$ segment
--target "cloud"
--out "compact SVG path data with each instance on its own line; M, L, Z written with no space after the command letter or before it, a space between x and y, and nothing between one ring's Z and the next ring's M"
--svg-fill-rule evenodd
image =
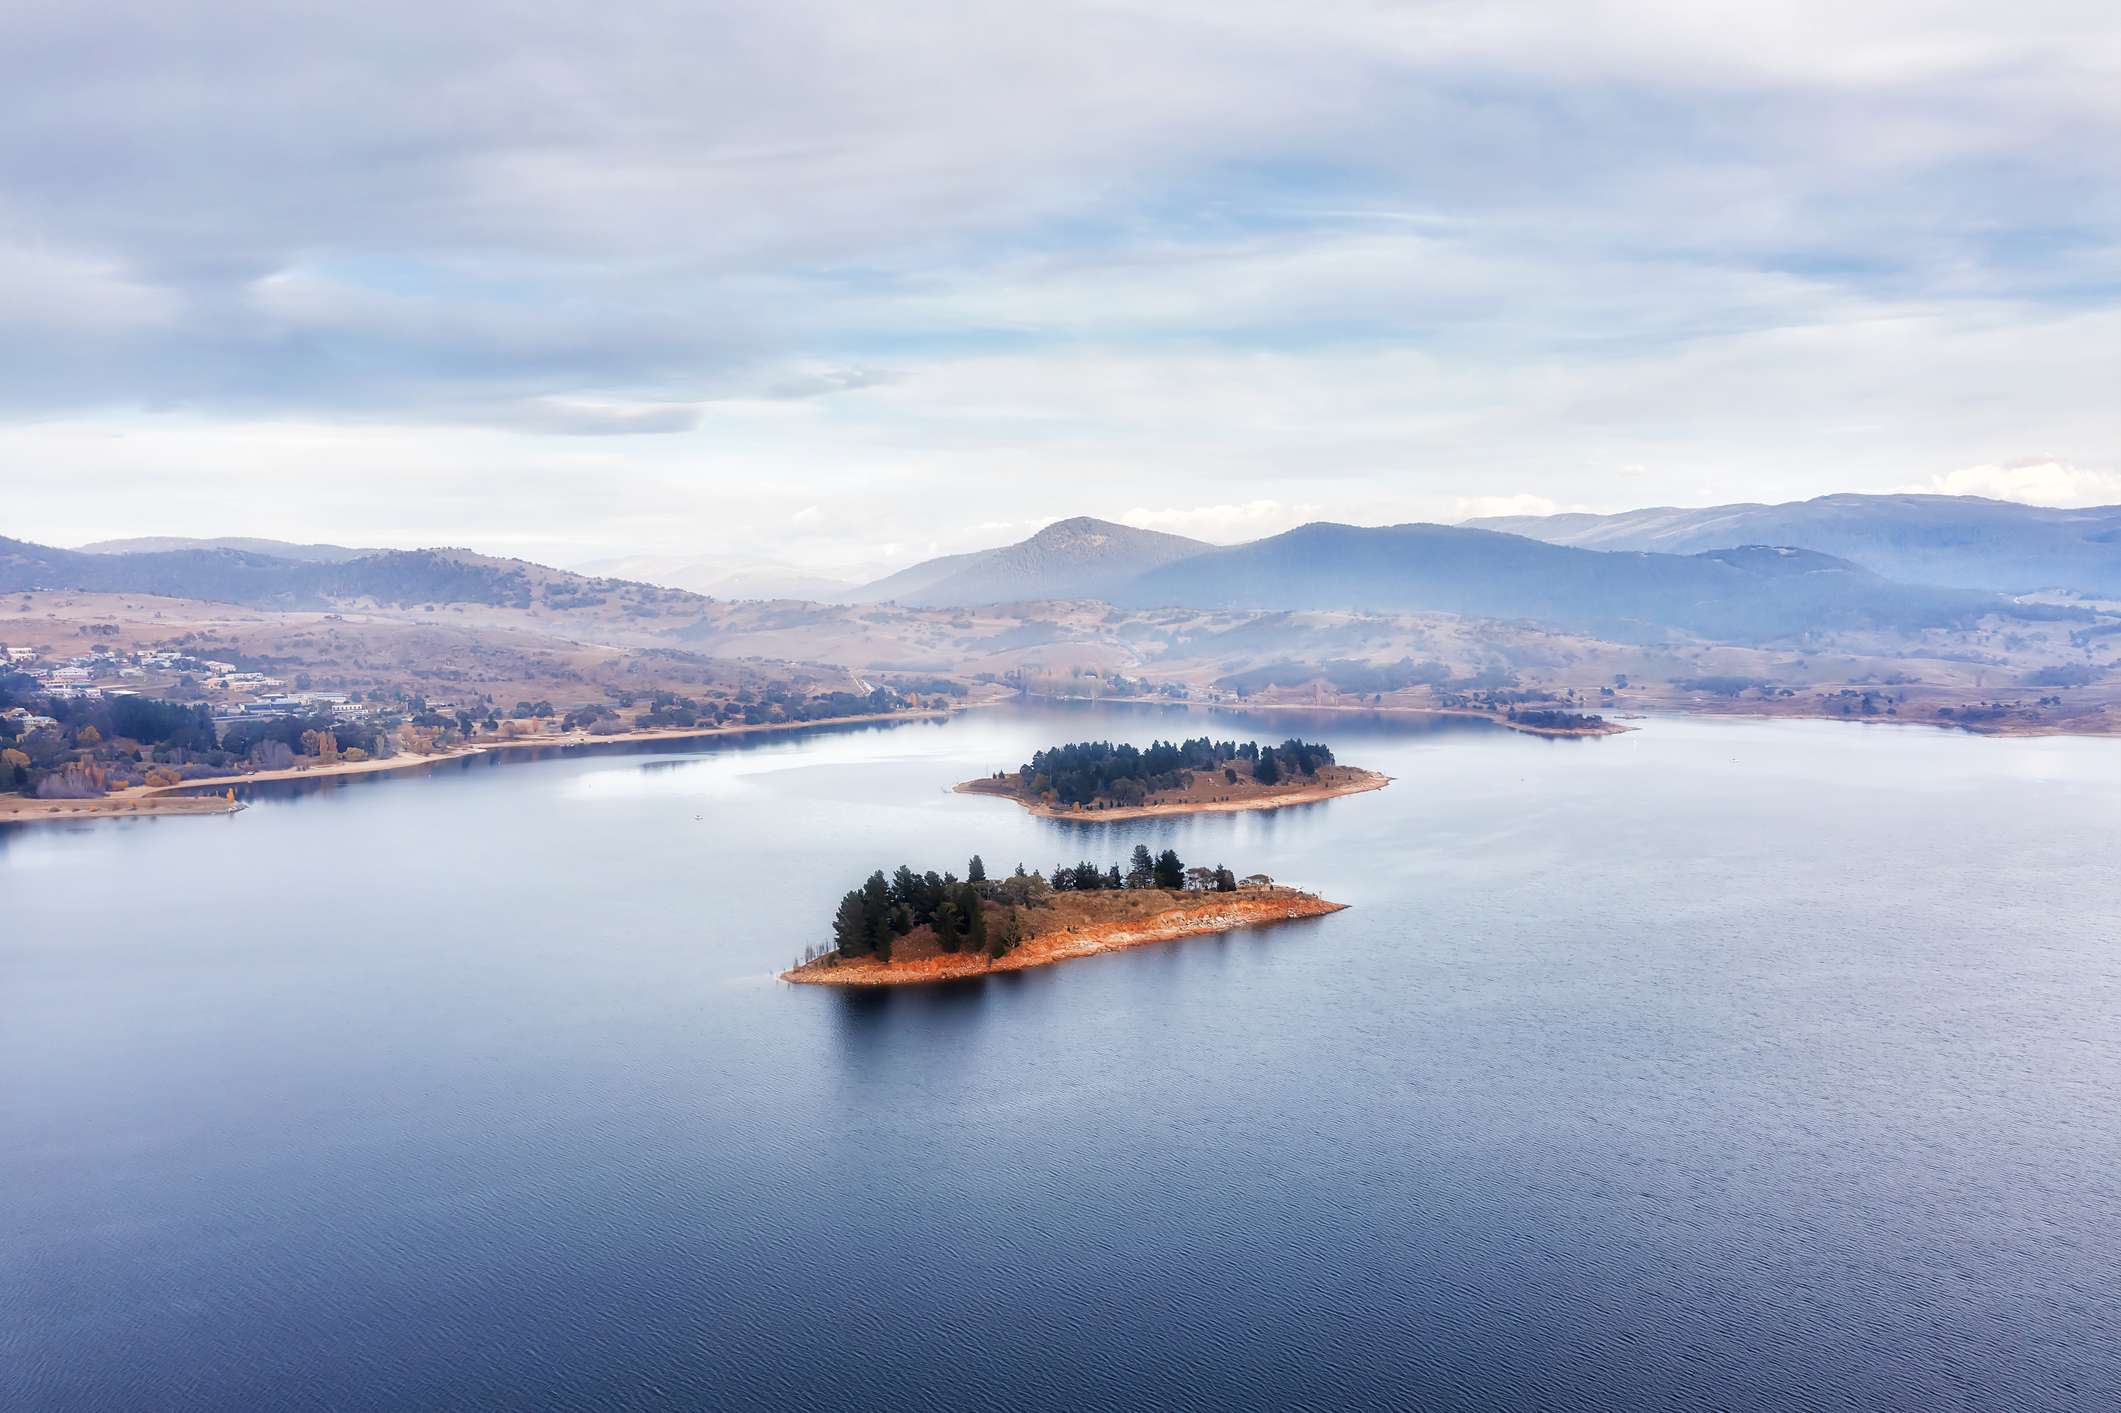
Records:
M1287 504L1271 498L1238 503L1153 509L1138 507L1112 517L1124 524L1222 543L1234 543L1274 534L1319 517L1322 507L1313 503Z
M569 435L593 436L663 434L689 431L699 424L703 410L697 405L594 401L581 399L549 398L532 401L504 412L497 420L527 429Z
M93 526L79 485L124 482L141 530L231 533L289 503L332 519L293 537L563 540L757 556L756 534L793 535L818 556L992 535L973 519L1101 512L1212 538L1243 538L1309 519L1435 519L1470 506L1783 498L1928 479L2113 499L2090 470L2030 477L2010 465L2025 443L2096 450L2121 444L2121 231L2105 155L2121 147L2121 78L2110 13L2062 0L1995 6L1795 0L1756 13L1643 1L1436 0L1417 6L1241 0L1056 0L971 24L954 2L645 0L622 15L476 0L445 8L382 0L352 10L88 0L18 9L0 52L0 443L14 528ZM602 494L497 506L496 477ZM334 467L329 503L287 495L293 466Z
M1519 493L1521 494L1460 497L1455 502L1457 519L1462 521L1476 518L1546 516L1558 513L1561 507L1550 497Z
M2121 504L2121 471L2081 467L2070 462L2045 458L2030 458L2004 463L1967 466L1933 476L1926 484L1898 487L1901 492L1978 496L2039 506L2070 508Z

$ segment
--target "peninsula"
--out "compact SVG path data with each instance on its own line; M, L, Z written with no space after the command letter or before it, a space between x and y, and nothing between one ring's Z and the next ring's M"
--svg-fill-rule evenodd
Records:
M1146 748L1107 742L1084 742L1041 750L1015 770L960 783L956 792L1007 798L1043 816L1119 821L1163 814L1273 809L1383 788L1391 778L1378 772L1339 765L1326 745L1291 738L1277 746L1203 738L1174 742L1156 741Z
M1171 849L1155 856L1139 845L1125 868L1086 862L1055 867L1051 877L1019 867L1010 877L990 881L978 856L972 857L966 878L899 867L889 878L880 870L842 898L834 918L832 945L808 949L781 978L793 983L854 987L932 984L1036 967L1125 948L1341 911L1345 906L1274 882L1262 874L1239 878L1225 866L1188 868Z

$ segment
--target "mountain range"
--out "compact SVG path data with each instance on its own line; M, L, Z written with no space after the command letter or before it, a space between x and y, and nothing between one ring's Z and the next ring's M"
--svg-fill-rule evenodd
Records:
M134 554L192 550L233 550L285 560L318 563L344 562L384 552L375 548L357 548L333 544L307 544L257 537L224 537L202 538L170 536L148 536L100 541L76 547L79 552L95 554Z
M1163 605L1234 609L1302 607L1399 612L1446 612L1475 617L1531 620L1620 640L1650 640L1675 631L1732 642L1766 641L1818 630L1863 629L1906 631L1958 623L2009 607L2006 601L1986 593L1896 583L1844 559L1789 547L1743 546L1685 555L1583 550L1485 530L1429 524L1369 527L1316 523L1248 544L1204 553L1142 575L1109 591L1115 602L1141 608Z
M1157 568L1214 549L1204 542L1087 517L1076 517L1051 524L1017 544L929 560L835 597L853 603L893 601L928 607L956 607L1012 601L1106 597L1111 588Z
M1427 611L1535 622L1620 640L1647 641L1682 635L1732 642L1767 642L1834 630L1915 631L1964 625L1987 613L2031 619L2083 615L2085 610L2014 604L1995 589L2058 586L2095 594L2104 587L2121 539L2121 511L2058 512L1966 498L1838 496L1791 506L1742 506L1455 526L1314 524L1230 548L1086 517L1058 521L1016 544L929 560L855 588L818 585L818 601L942 608L1057 600L1102 600L1121 608ZM620 601L609 612L637 614L693 595L449 549L360 553L333 546L278 546L284 554L239 547L260 542L105 542L86 553L0 539L0 590L45 587L157 594L293 610L366 599L383 607L452 602L567 609ZM1538 536L1496 528L1519 523Z
M692 598L676 591L581 576L524 561L494 558L459 549L383 550L342 561L291 559L231 548L185 548L131 552L89 552L63 549L0 537L0 591L66 589L199 599L273 610L314 610L361 598L392 608L435 603L570 607L599 603L612 591L660 600Z
M2097 597L2121 597L2121 506L2060 510L1966 496L1842 494L1783 504L1734 504L1703 508L1656 507L1606 515L1578 514L1482 518L1467 525L1585 549L1691 553L1741 544L1773 544L1805 548L1845 558L1895 580L2015 594L2057 589Z

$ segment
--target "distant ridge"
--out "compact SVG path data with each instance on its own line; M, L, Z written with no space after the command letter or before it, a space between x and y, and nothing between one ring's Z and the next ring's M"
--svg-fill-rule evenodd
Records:
M2121 597L2121 506L2058 510L1968 496L1839 494L1783 504L1734 504L1700 508L1655 507L1607 515L1587 514L1482 518L1466 522L1468 527L1517 534L1555 544L1600 550L1643 550L1681 554L1756 542L1798 546L1842 557L1892 579L2015 594L2057 588L2100 597Z
M188 550L232 550L299 562L322 563L342 562L382 553L379 549L350 547L333 544L302 544L265 538L240 537L193 538L170 536L149 536L124 539L104 540L76 547L79 552L94 554L121 554L154 553Z
M2019 611L1995 594L1894 583L1856 564L1814 551L1750 545L1688 555L1596 551L1562 546L1484 529L1425 524L1371 527L1317 522L1249 544L1202 553L1146 573L1120 589L1115 601L1133 607L1324 609L1436 612L1504 619L1527 619L1633 641L1679 632L1741 643L1785 638L1818 629L1891 628L1902 630L1962 622L1987 612Z
M896 601L921 606L951 607L1039 599L1102 598L1142 573L1210 550L1205 542L1088 517L1076 517L1051 524L1021 542L996 549L948 556L927 561L863 586L841 597L848 602Z
M525 561L495 558L456 548L381 551L342 562L308 562L231 549L188 549L127 553L85 553L0 537L0 590L55 589L144 594L222 602L273 610L317 609L363 598L385 606L453 603L562 608L593 606L614 590L667 603L699 598L679 591L582 576Z
M573 565L575 572L595 577L608 577L647 583L725 599L799 599L830 602L854 588L858 581L853 574L839 576L776 563L739 563L699 556L635 555L600 559Z

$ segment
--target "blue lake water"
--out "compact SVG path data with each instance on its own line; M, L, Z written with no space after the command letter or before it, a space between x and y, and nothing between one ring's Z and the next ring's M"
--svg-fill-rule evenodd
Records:
M237 817L0 830L0 1406L11 1410L1368 1407L2096 1407L2121 1401L2121 743L1989 740L1916 728L1659 720L1621 738L1570 743L1345 715L1204 716L1102 707L1031 709L667 750L472 764L263 796ZM850 996L773 979L872 867L1120 858L1138 841L1294 882L1356 906L1331 918L1121 953L947 990ZM1057 740L1310 735L1398 778L1386 791L1275 813L1094 826L1048 821L946 788Z

